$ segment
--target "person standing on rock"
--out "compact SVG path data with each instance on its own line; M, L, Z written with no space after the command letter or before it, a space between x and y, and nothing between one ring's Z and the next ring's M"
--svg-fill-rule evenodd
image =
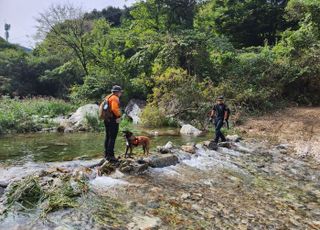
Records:
M104 101L101 105L102 115L103 120L104 118L105 131L106 133L104 146L105 150L104 151L105 159L111 162L115 162L119 161L115 158L114 151L115 142L118 134L119 128L119 124L121 120L120 102L119 98L121 97L122 93L123 92L121 87L115 84L112 88L111 92L112 92L110 95L106 96Z
M217 103L214 105L210 116L212 121L214 118L215 132L215 141L217 144L219 140L221 137L221 141L224 142L227 140L221 131L221 129L228 118L228 112L229 110L226 104L224 104L224 98L223 96L219 96L217 99Z

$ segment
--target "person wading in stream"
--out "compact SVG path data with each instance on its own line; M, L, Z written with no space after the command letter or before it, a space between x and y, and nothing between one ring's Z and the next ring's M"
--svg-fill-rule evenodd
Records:
M224 100L223 96L219 96L217 99L217 103L214 105L210 116L212 121L214 118L215 132L215 140L214 138L215 143L219 143L218 142L221 137L221 141L224 142L227 140L221 131L221 129L228 118L229 114L229 110L226 104L224 104Z
M114 162L114 163L118 161L115 157L114 153L114 149L115 143L119 129L119 124L121 120L120 101L119 99L122 94L122 89L120 86L116 85L112 87L111 94L105 97L105 100L101 103L99 113L100 118L104 120L105 130L106 133L104 147L105 148L104 153L105 159L109 161L110 162Z

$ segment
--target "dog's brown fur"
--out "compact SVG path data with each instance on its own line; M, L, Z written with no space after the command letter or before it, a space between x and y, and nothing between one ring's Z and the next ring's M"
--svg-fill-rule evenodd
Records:
M128 150L129 152L129 156L130 158L132 154L133 148L138 146L142 146L143 150L145 155L149 155L150 143L150 138L145 136L134 136L132 132L128 131L123 131L125 139L126 139L126 147L125 158L127 158L128 156Z

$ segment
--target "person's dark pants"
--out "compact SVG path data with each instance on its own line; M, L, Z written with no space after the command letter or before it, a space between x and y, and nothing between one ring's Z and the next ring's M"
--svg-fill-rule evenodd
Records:
M114 152L114 148L118 132L119 128L119 124L114 121L110 121L110 122L105 121L104 123L105 125L105 129L106 133L104 146L105 150L105 157L107 160L111 159L115 159Z
M221 129L223 126L223 119L216 119L214 125L215 123L215 142L218 142L220 137L221 139L221 141L226 141L226 139L222 132L221 133Z

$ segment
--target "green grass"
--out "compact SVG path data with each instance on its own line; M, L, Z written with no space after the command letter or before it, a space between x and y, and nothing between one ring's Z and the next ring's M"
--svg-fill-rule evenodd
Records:
M68 103L62 100L47 98L42 98L26 99L22 100L5 98L5 97L0 98L0 134L4 134L13 131L20 133L36 131L42 128L47 127L51 127L52 125L49 119L60 115L66 115L73 111L75 111L78 106L79 105ZM46 116L46 119L41 117Z

